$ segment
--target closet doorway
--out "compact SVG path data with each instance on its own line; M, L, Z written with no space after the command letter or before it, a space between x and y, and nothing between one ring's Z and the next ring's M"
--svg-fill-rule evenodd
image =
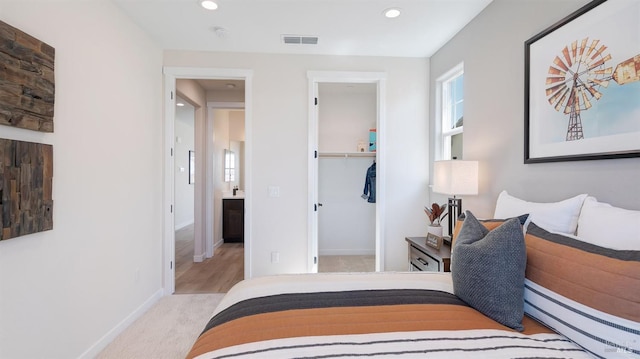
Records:
M310 90L312 94L312 110L310 114L310 140L313 156L310 167L310 183L312 207L310 226L312 272L370 272L383 270L382 212L384 200L384 182L382 157L384 145L380 141L383 128L381 94L384 89L384 74L374 73L345 73L309 72Z

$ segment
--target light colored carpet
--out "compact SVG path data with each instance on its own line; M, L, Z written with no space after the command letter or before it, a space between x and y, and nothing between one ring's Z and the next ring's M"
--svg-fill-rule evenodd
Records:
M337 272L375 272L375 255L319 255L318 272L324 273Z
M161 298L157 303L137 320L104 349L96 358L103 359L143 359L147 358L160 359L184 358L190 349L195 340L204 328L215 308L225 294L179 294Z

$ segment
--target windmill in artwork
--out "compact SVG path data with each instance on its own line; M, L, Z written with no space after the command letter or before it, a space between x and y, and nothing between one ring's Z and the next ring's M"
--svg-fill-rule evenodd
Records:
M546 95L550 104L557 111L569 115L569 122L566 135L566 141L580 140L584 138L581 116L581 112L592 108L592 99L599 100L603 95L601 88L607 88L611 79L620 85L640 80L640 54L618 64L615 68L606 66L612 58L611 54L607 53L607 46L600 44L600 40L594 39L589 42L589 37L574 41L563 49L560 54L556 56L549 68L546 80Z

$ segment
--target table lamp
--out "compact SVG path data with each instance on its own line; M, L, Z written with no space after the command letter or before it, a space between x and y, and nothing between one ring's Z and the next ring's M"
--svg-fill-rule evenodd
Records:
M446 194L452 196L448 198L448 226L449 236L452 236L455 222L462 212L462 199L456 197L456 195L478 195L478 161L452 160L434 161L434 178L433 191L436 193Z

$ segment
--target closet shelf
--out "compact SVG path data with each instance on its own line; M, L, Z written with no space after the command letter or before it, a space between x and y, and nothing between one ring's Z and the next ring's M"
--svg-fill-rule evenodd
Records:
M351 157L376 157L376 152L319 152L319 157L342 157L346 158Z

